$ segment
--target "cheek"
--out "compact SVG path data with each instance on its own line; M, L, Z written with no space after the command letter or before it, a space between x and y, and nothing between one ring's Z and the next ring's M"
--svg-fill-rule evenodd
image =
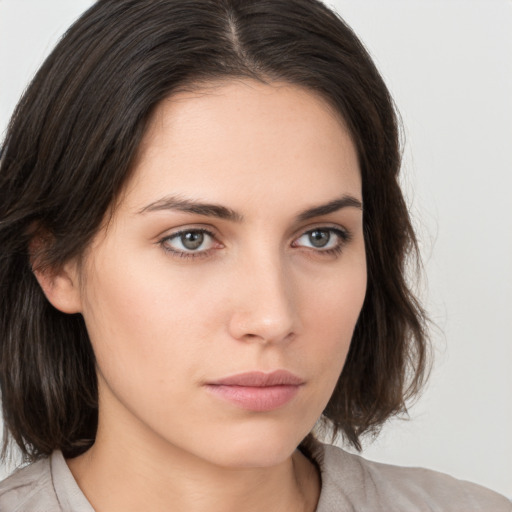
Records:
M212 353L214 336L218 341L220 310L223 302L211 299L223 289L198 274L194 280L187 272L174 270L166 259L148 262L144 257L118 265L110 263L121 261L122 254L115 254L106 259L97 258L96 267L90 272L85 300L84 316L96 357L98 368L109 385L119 394L136 396L144 391L148 394L172 391L176 396L184 382L198 381L208 369L208 359L205 365L205 353Z
M132 383L143 380L147 382L161 374L167 374L171 379L176 373L175 368L171 369L180 360L191 356L192 344L187 343L188 337L196 335L198 303L189 297L182 297L182 288L176 285L176 281L167 280L166 275L153 267L147 267L143 261L113 266L109 261L123 261L113 256L107 261L98 260L96 271L89 272L84 304L84 317L100 371L105 375L115 379L116 373L130 375ZM185 327L190 336L183 336Z
M305 363L310 366L311 375L322 375L319 384L322 388L323 395L328 399L334 388L343 368L350 346L354 330L365 298L367 281L366 261L364 255L364 247L361 243L361 250L354 251L340 265L337 271L332 273L328 276L321 276L315 283L307 282L306 276L300 287L300 308L302 312L302 316L304 335L301 343L302 349L301 353Z
M357 251L343 262L337 271L321 276L319 280L313 284L304 282L301 287L302 304L301 308L304 312L305 320L311 330L316 323L316 329L325 333L329 339L335 342L336 337L340 341L350 339L363 304L366 292L367 280L366 263L363 251Z
M205 304L201 304L202 296L188 287L190 297L183 297L182 283L178 280L168 281L165 274L153 266L151 273L145 266L117 268L110 265L108 270L91 279L85 315L87 327L96 357L103 415L104 419L124 417L127 411L164 435L171 424L177 410L186 411L192 421L198 416L193 404L197 402L193 387L202 375L207 343L204 326L198 312L205 312Z

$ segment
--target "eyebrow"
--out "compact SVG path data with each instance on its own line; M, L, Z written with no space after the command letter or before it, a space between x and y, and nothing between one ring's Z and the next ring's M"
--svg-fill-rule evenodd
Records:
M333 213L341 209L351 207L362 210L363 208L362 202L356 198L350 195L345 195L340 198L335 199L325 204L310 208L304 211L297 216L297 221L301 222L316 217Z
M221 205L199 202L177 196L167 196L152 203L141 209L138 213L142 213L166 210L174 210L211 217L215 217L236 222L240 222L244 219L242 215L231 209Z
M139 210L139 214L150 212L166 210L174 210L211 217L215 217L221 219L239 223L243 221L243 215L231 209L221 205L209 203L200 202L176 196L167 196L150 204ZM333 213L341 209L351 207L362 210L363 206L361 201L350 195L345 195L327 203L309 208L298 214L296 218L297 222L303 222L312 218Z

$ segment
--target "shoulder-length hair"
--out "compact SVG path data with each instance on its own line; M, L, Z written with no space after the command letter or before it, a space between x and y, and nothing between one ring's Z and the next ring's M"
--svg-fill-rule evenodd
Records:
M5 432L18 444L27 460L34 460L60 448L67 458L85 452L94 442L97 427L98 405L95 359L82 316L62 314L49 304L32 272L29 245L35 236L44 240L44 250L36 259L50 270L83 253L127 181L142 137L155 106L177 91L203 85L214 80L247 77L267 83L285 81L305 88L323 97L343 118L357 148L363 184L364 222L368 277L367 292L344 369L322 418L360 450L360 437L367 432L376 433L388 417L406 411L406 400L418 392L426 374L427 349L424 313L409 288L405 274L409 256L417 255L416 239L398 182L401 155L397 117L391 96L365 48L344 21L318 0L99 0L75 22L43 64L14 111L2 148L0 171L0 379Z

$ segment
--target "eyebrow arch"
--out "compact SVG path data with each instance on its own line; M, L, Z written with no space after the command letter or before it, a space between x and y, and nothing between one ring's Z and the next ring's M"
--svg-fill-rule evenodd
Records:
M148 212L167 210L174 210L211 217L214 217L239 223L243 221L243 215L231 209L221 205L215 204L198 202L190 199L186 199L178 196L167 196L142 208L138 213L141 214ZM352 207L362 210L363 207L361 201L354 197L349 195L344 195L325 204L310 208L298 214L296 220L300 222L316 217L333 213L343 208Z
M176 210L184 212L223 219L238 222L243 221L243 216L231 209L221 205L198 202L193 200L182 198L178 196L167 196L152 203L141 209L138 213L142 214L147 212L167 210Z
M323 205L313 207L304 211L297 216L297 221L300 222L316 217L333 213L343 208L352 207L362 210L363 208L362 202L356 198L350 195L345 195L340 198L335 199Z

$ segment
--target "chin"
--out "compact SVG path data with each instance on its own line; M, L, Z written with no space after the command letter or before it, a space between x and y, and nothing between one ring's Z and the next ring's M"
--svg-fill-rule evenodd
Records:
M244 428L226 429L221 436L211 436L207 446L201 446L203 453L209 454L205 457L213 463L219 466L229 468L262 468L276 466L287 460L294 452L309 430L305 432L299 432L295 429L287 429L280 425L280 428Z

